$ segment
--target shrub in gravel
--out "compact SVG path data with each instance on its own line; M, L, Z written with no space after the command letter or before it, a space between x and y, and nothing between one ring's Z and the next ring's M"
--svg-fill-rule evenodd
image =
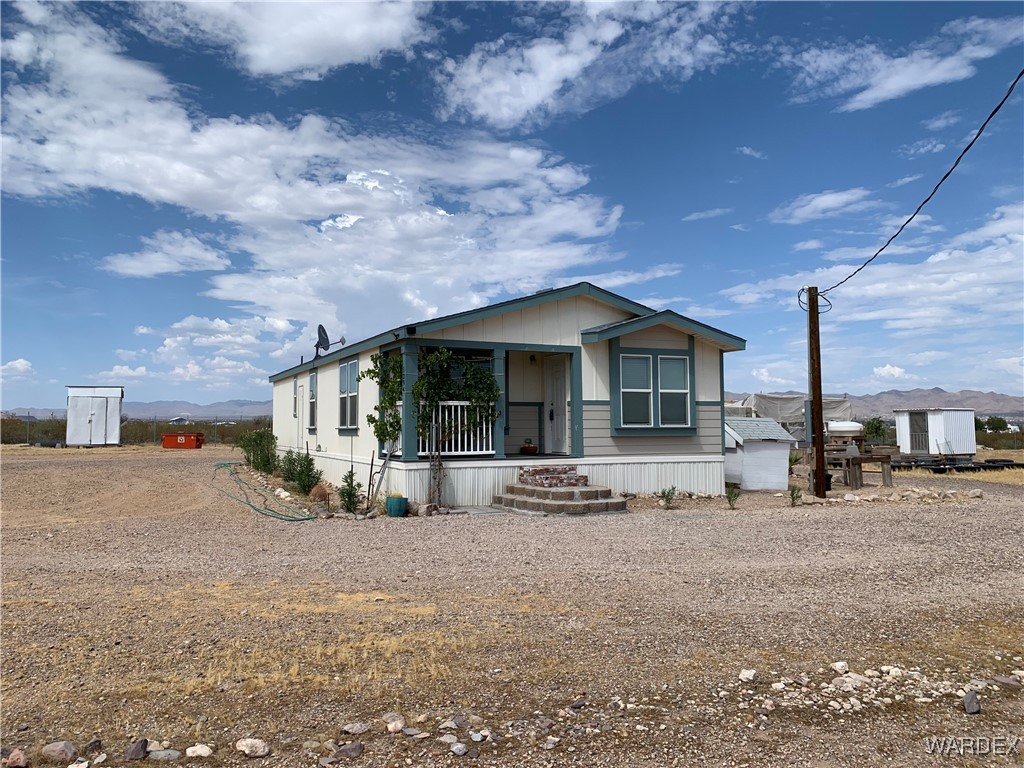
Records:
M338 490L339 499L343 510L347 513L355 513L358 507L361 496L362 484L355 481L355 474L352 468L343 476L342 483Z
M789 486L790 504L791 507L795 507L800 504L802 497L802 490L797 486Z
M673 486L655 493L654 496L664 503L666 509L671 509L673 501L677 493L677 488Z
M312 488L322 481L323 475L323 471L316 468L314 459L307 450L304 454L297 454L295 461L295 476L293 480L300 489L302 493L308 494Z
M726 491L725 495L730 509L736 509L736 503L741 495L740 487L736 484L730 484L732 483L726 485Z
M298 468L298 456L295 451L289 449L281 458L280 463L280 467L282 478L285 482L295 482L297 478Z
M277 469L278 459L276 451L277 439L270 429L258 429L242 433L238 439L238 446L242 450L246 463L257 471L271 474Z

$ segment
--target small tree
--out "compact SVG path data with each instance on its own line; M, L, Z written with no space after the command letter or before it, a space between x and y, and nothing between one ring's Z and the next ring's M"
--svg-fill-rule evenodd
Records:
M1005 418L998 416L990 416L985 423L985 428L990 432L1003 432L1008 430L1008 424Z
M878 417L874 417L864 422L865 436L867 441L874 444L887 442L888 437L888 426L882 418Z
M376 381L379 387L378 404L374 406L375 414L368 414L367 419L377 439L384 447L385 452L390 453L395 450L401 437L402 423L401 410L398 406L403 394L403 368L401 356L379 352L371 355L371 367L359 373L359 380L370 379Z
M350 514L355 513L358 508L362 488L362 484L355 481L355 476L354 469L350 469L343 477L342 483L338 490L339 499L342 507L345 512Z
M975 431L985 431L985 422L976 415L974 418L975 427Z

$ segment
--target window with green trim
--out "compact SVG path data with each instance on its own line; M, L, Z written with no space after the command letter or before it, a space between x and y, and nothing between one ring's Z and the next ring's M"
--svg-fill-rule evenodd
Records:
M652 372L651 368L652 358L648 355L622 355L620 359L621 420L623 426L652 426Z
M690 434L694 428L693 417L691 356L682 350L633 349L618 350L613 358L612 380L616 390L612 396L612 429L621 434L656 434L679 430L676 434Z
M659 374L658 380L659 406L659 426L685 427L690 425L689 406L689 359L684 357L658 356Z
M358 428L358 360L352 360L339 363L339 428L352 429Z
M309 376L309 421L308 426L310 430L316 429L317 423L317 372L315 369L310 371Z

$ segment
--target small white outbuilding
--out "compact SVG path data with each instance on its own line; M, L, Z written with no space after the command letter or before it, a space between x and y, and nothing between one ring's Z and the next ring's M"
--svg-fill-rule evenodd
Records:
M90 446L119 445L122 409L124 390L124 386L72 386L68 385L66 442L67 446Z
M923 408L919 409L894 409L897 442L901 454L911 454L937 456L973 456L977 450L975 428L975 410L966 408Z
M797 442L779 423L769 418L727 417L725 423L725 482L738 484L741 488L749 490L786 490L789 483L789 453Z

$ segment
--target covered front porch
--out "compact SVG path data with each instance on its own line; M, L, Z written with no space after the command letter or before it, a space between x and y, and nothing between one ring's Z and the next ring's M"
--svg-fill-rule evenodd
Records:
M399 405L402 423L401 439L390 451L391 458L397 462L427 461L433 455L445 460L466 460L549 457L562 459L583 456L582 370L580 348L574 347L509 345L494 347L464 342L443 345L469 365L486 366L494 377L500 394L495 406L497 417L493 422L479 414L470 402L461 400L442 400L433 411L430 428L422 435L417 429L418 420L412 393L418 374L418 361L423 350L442 345L419 339L406 341L398 349L403 358L403 398ZM382 455L389 447L380 445Z

